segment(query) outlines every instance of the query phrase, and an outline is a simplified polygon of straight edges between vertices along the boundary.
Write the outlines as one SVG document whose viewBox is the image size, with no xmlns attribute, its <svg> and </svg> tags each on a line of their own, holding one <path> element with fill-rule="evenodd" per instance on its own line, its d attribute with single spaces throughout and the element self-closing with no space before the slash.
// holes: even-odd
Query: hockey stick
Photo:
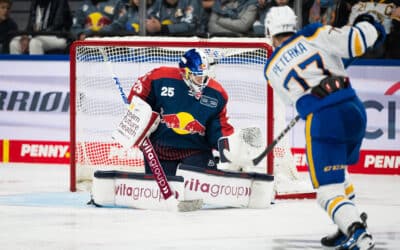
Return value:
<svg viewBox="0 0 400 250">
<path fill-rule="evenodd" d="M 267 146 L 262 153 L 252 160 L 252 162 L 254 166 L 259 164 L 260 162 L 281 140 L 295 125 L 300 118 L 300 117 L 298 114 L 296 117 L 292 119 L 284 130 L 274 139 L 272 143 Z"/>
<path fill-rule="evenodd" d="M 172 196 L 173 198 L 174 193 L 171 187 L 168 182 L 167 178 L 159 160 L 153 147 L 150 140 L 146 136 L 140 146 L 140 150 L 141 149 L 145 158 L 148 163 L 153 174 L 164 199 L 167 200 Z M 123 101 L 126 105 L 130 105 L 129 104 L 128 100 L 123 90 L 121 83 L 118 78 L 115 74 L 111 63 L 109 60 L 107 55 L 103 48 L 99 49 L 103 57 L 104 61 L 107 65 L 107 67 L 111 74 L 115 84 L 119 91 L 121 97 Z"/>
</svg>

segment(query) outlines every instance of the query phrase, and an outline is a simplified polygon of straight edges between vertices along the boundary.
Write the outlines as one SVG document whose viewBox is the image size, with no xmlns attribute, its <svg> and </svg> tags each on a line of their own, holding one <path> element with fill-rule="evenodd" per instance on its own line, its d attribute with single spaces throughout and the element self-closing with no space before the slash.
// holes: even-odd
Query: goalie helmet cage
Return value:
<svg viewBox="0 0 400 250">
<path fill-rule="evenodd" d="M 235 41 L 187 40 L 183 39 L 175 40 L 137 40 L 102 39 L 94 40 L 77 41 L 72 44 L 70 52 L 70 161 L 70 191 L 88 190 L 94 171 L 99 169 L 106 170 L 115 169 L 134 172 L 142 172 L 144 163 L 143 156 L 138 148 L 133 148 L 128 151 L 111 139 L 112 132 L 116 127 L 126 109 L 125 105 L 113 77 L 117 77 L 121 85 L 123 92 L 127 95 L 136 79 L 154 68 L 161 66 L 177 66 L 181 56 L 188 48 L 202 48 L 213 63 L 212 70 L 216 79 L 221 83 L 228 93 L 229 98 L 228 107 L 228 114 L 231 122 L 235 128 L 255 126 L 259 126 L 266 137 L 263 143 L 268 145 L 286 124 L 280 124 L 276 132 L 276 122 L 274 123 L 274 102 L 272 88 L 266 84 L 263 74 L 265 61 L 272 52 L 271 46 L 265 42 L 257 41 Z M 285 156 L 291 150 L 277 146 L 278 151 L 269 154 L 256 171 L 265 173 L 274 174 L 274 165 L 277 159 Z M 280 198 L 311 198 L 307 192 L 294 191 L 275 197 Z M 292 161 L 290 166 L 284 166 L 286 175 L 293 175 L 287 179 L 297 178 Z M 289 162 L 286 159 L 280 162 Z"/>
</svg>

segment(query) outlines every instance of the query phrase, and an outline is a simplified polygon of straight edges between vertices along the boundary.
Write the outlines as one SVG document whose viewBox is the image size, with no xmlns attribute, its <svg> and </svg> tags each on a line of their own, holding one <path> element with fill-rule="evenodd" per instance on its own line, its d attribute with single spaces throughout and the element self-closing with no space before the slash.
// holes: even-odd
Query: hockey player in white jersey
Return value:
<svg viewBox="0 0 400 250">
<path fill-rule="evenodd" d="M 353 164 L 358 161 L 361 144 L 365 134 L 366 124 L 366 114 L 365 109 L 351 85 L 344 66 L 343 59 L 350 59 L 361 56 L 369 49 L 382 42 L 385 38 L 385 31 L 381 24 L 377 23 L 371 15 L 363 14 L 356 18 L 352 26 L 346 26 L 339 29 L 330 26 L 317 23 L 309 25 L 296 32 L 296 16 L 292 9 L 286 6 L 272 8 L 269 12 L 265 24 L 267 35 L 271 36 L 275 51 L 268 60 L 265 67 L 265 76 L 276 92 L 284 101 L 295 105 L 300 117 L 305 120 L 306 152 L 311 180 L 317 192 L 317 201 L 338 227 L 339 231 L 336 238 L 327 245 L 325 240 L 320 241 L 324 246 L 336 249 L 372 249 L 374 245 L 374 239 L 368 231 L 364 216 L 360 216 L 358 209 L 345 193 L 345 173 L 348 165 Z"/>
</svg>

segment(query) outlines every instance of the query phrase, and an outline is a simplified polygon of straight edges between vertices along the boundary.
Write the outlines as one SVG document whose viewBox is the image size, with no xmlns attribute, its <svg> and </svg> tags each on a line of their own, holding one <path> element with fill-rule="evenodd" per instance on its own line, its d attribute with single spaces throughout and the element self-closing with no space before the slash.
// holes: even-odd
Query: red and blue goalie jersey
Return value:
<svg viewBox="0 0 400 250">
<path fill-rule="evenodd" d="M 138 79 L 133 86 L 128 97 L 129 102 L 135 94 L 143 99 L 152 107 L 153 111 L 159 112 L 161 116 L 161 121 L 157 129 L 150 138 L 157 152 L 162 150 L 160 149 L 207 151 L 217 148 L 217 142 L 220 137 L 233 134 L 233 128 L 228 121 L 226 106 L 228 99 L 228 95 L 221 85 L 215 79 L 210 79 L 207 85 L 203 90 L 201 97 L 197 99 L 193 96 L 189 88 L 183 80 L 180 69 L 176 67 L 161 67 L 155 69 Z M 160 158 L 164 158 L 162 152 L 158 152 Z"/>
</svg>

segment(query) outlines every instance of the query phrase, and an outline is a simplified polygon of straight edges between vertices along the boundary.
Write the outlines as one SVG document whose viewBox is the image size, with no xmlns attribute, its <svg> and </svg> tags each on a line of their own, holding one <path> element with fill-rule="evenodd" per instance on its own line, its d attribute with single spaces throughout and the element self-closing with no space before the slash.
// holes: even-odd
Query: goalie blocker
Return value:
<svg viewBox="0 0 400 250">
<path fill-rule="evenodd" d="M 140 146 L 144 139 L 157 129 L 160 121 L 160 118 L 158 113 L 151 110 L 151 107 L 144 101 L 138 97 L 134 96 L 125 113 L 122 119 L 119 123 L 116 129 L 112 134 L 112 138 L 123 146 L 128 149 L 134 146 Z"/>
<path fill-rule="evenodd" d="M 178 201 L 175 211 L 189 211 L 201 208 L 199 201 L 211 206 L 224 207 L 251 208 L 266 208 L 270 206 L 273 195 L 273 185 L 274 177 L 269 175 L 256 173 L 234 173 L 217 170 L 205 169 L 183 164 L 178 167 L 177 176 L 168 176 L 168 181 L 175 192 L 175 197 Z M 94 175 L 92 191 L 92 199 L 93 203 L 99 206 L 118 207 L 127 207 L 140 209 L 161 210 L 171 210 L 170 206 L 166 202 L 163 198 L 153 176 L 148 174 L 131 173 L 120 171 L 96 171 Z"/>
</svg>

